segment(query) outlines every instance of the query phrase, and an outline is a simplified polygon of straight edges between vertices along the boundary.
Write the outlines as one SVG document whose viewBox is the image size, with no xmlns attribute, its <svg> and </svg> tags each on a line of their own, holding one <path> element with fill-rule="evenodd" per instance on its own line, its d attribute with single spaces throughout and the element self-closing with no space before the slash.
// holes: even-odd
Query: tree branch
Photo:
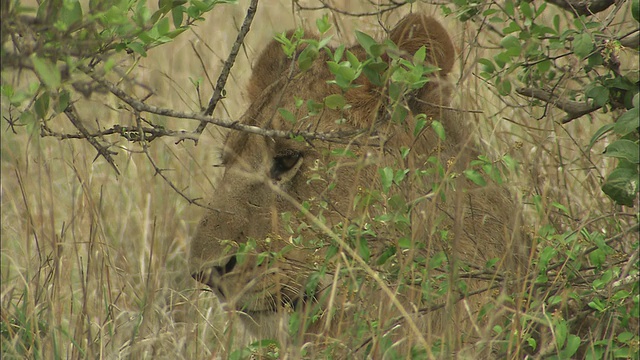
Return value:
<svg viewBox="0 0 640 360">
<path fill-rule="evenodd" d="M 533 88 L 520 88 L 515 91 L 522 96 L 531 97 L 545 102 L 551 104 L 567 113 L 567 115 L 561 122 L 565 124 L 584 115 L 591 113 L 601 108 L 601 106 L 590 105 L 587 103 L 564 99 L 552 92 L 546 90 Z"/>
<path fill-rule="evenodd" d="M 111 155 L 116 155 L 117 153 L 109 150 L 108 147 L 102 145 L 93 137 L 91 137 L 88 131 L 80 119 L 74 106 L 70 104 L 64 111 L 65 114 L 74 126 L 87 140 L 98 152 L 96 158 L 100 156 L 104 157 L 106 161 L 110 164 L 117 174 L 120 175 L 120 173 Z"/>
<path fill-rule="evenodd" d="M 78 68 L 108 90 L 117 97 L 139 112 L 146 112 L 164 116 L 184 119 L 195 120 L 206 123 L 210 123 L 221 127 L 250 133 L 268 137 L 283 138 L 301 137 L 307 140 L 318 140 L 344 144 L 363 145 L 353 140 L 355 136 L 363 134 L 370 131 L 368 129 L 349 131 L 314 132 L 308 131 L 286 131 L 270 129 L 266 129 L 241 123 L 237 121 L 226 121 L 208 116 L 203 114 L 190 112 L 188 113 L 146 104 L 132 97 L 116 86 L 98 75 L 90 68 L 84 65 L 79 65 Z M 374 143 L 380 145 L 379 141 Z M 375 137 L 369 137 L 375 140 Z"/>
<path fill-rule="evenodd" d="M 237 56 L 240 48 L 244 42 L 244 38 L 249 31 L 252 22 L 257 9 L 258 0 L 252 0 L 247 11 L 245 18 L 229 55 L 225 62 L 214 91 L 204 115 L 211 116 L 217 104 L 222 97 L 222 92 L 225 86 L 228 76 Z M 208 122 L 201 122 L 195 132 L 200 135 L 204 130 Z"/>
<path fill-rule="evenodd" d="M 174 184 L 174 183 L 163 173 L 169 169 L 163 169 L 159 168 L 148 151 L 148 149 L 144 149 L 143 152 L 151 164 L 155 171 L 154 175 L 158 175 L 178 194 L 189 203 L 206 209 L 219 211 L 219 209 L 215 209 L 209 206 L 202 203 L 203 198 L 192 198 L 187 195 Z"/>
<path fill-rule="evenodd" d="M 567 11 L 571 12 L 577 17 L 583 15 L 587 16 L 592 15 L 605 10 L 615 3 L 615 0 L 546 0 L 547 2 L 557 6 Z"/>
<path fill-rule="evenodd" d="M 317 6 L 308 6 L 302 5 L 297 1 L 294 3 L 298 10 L 311 11 L 317 11 L 327 9 L 333 12 L 343 15 L 354 17 L 379 16 L 387 12 L 389 12 L 406 5 L 412 3 L 408 1 L 401 1 L 377 2 L 375 11 L 355 12 L 348 11 L 332 5 L 327 2 L 328 1 L 318 1 L 323 5 Z"/>
<path fill-rule="evenodd" d="M 637 50 L 640 48 L 640 30 L 636 29 L 634 32 L 624 36 L 620 38 L 620 44 L 625 47 Z"/>
<path fill-rule="evenodd" d="M 119 135 L 128 141 L 135 142 L 145 141 L 150 142 L 161 137 L 175 137 L 181 139 L 188 139 L 196 141 L 198 136 L 188 131 L 176 131 L 157 126 L 141 128 L 143 134 L 140 133 L 140 129 L 137 127 L 133 127 L 118 125 L 114 125 L 110 128 L 92 133 L 82 132 L 74 134 L 55 132 L 44 124 L 42 124 L 42 136 L 54 137 L 61 140 L 72 139 L 88 139 L 89 137 L 93 138 L 111 135 Z"/>
</svg>

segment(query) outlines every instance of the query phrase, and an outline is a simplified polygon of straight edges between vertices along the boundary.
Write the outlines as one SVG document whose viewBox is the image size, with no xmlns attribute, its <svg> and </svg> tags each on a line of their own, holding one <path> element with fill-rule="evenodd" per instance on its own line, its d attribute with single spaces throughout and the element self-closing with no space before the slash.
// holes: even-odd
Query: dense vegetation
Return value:
<svg viewBox="0 0 640 360">
<path fill-rule="evenodd" d="M 276 358 L 281 350 L 273 339 L 265 339 L 235 352 L 226 352 L 230 343 L 222 333 L 224 317 L 210 313 L 211 298 L 178 279 L 183 277 L 186 241 L 199 213 L 195 205 L 203 205 L 212 188 L 205 184 L 215 157 L 203 145 L 221 139 L 211 128 L 262 132 L 237 123 L 224 104 L 233 105 L 232 78 L 254 20 L 265 10 L 252 0 L 237 26 L 209 28 L 232 34 L 227 56 L 217 63 L 203 61 L 194 45 L 191 67 L 203 69 L 203 76 L 167 80 L 180 91 L 180 100 L 169 105 L 154 89 L 157 81 L 141 75 L 149 67 L 148 58 L 165 56 L 164 51 L 185 37 L 200 37 L 197 31 L 211 15 L 232 11 L 231 1 L 90 1 L 86 3 L 52 0 L 29 6 L 17 1 L 2 2 L 2 317 L 0 325 L 3 357 L 13 358 L 210 357 L 220 353 L 242 359 L 253 353 Z M 459 98 L 456 103 L 477 123 L 486 153 L 461 174 L 480 186 L 492 183 L 507 184 L 525 207 L 527 232 L 534 241 L 527 274 L 518 279 L 522 285 L 513 298 L 526 299 L 503 322 L 486 329 L 487 337 L 508 357 L 566 358 L 581 357 L 592 359 L 637 358 L 639 352 L 638 319 L 640 313 L 638 240 L 639 88 L 638 48 L 640 11 L 637 0 L 576 2 L 559 0 L 470 2 L 457 0 L 439 7 L 438 15 L 458 23 L 460 42 Z M 398 95 L 423 85 L 432 69 L 421 65 L 425 53 L 417 52 L 411 62 L 397 57 L 389 68 L 380 67 L 379 57 L 390 48 L 365 32 L 355 32 L 355 39 L 367 50 L 367 61 L 359 61 L 339 47 L 328 64 L 337 86 L 347 93 L 359 75 L 374 81 L 391 79 L 391 94 Z M 352 246 L 360 264 L 393 269 L 395 253 L 411 246 L 405 233 L 412 208 L 405 203 L 383 200 L 408 180 L 408 170 L 400 165 L 378 169 L 384 193 L 361 198 L 363 205 L 384 207 L 388 212 L 370 221 L 381 223 L 398 242 L 383 258 L 372 259 L 364 238 L 373 235 L 361 226 L 332 230 L 332 234 L 346 234 L 341 241 Z M 372 22 L 416 5 L 409 1 L 358 9 L 325 3 L 293 5 L 298 16 L 319 19 L 307 26 L 321 34 L 317 41 L 301 30 L 291 36 L 277 35 L 287 53 L 304 48 L 296 60 L 303 70 L 328 44 L 339 18 L 366 17 Z M 335 109 L 350 106 L 339 94 L 316 104 L 300 98 L 301 111 L 312 112 L 323 106 Z M 442 296 L 449 291 L 447 275 L 425 285 L 425 296 Z M 416 349 L 416 359 L 443 351 L 443 344 L 433 344 L 433 350 Z M 447 265 L 435 257 L 419 265 L 436 268 Z M 490 263 L 481 275 L 469 268 L 460 278 L 490 274 Z M 407 113 L 399 106 L 391 121 L 402 122 Z M 298 115 L 282 110 L 280 115 L 294 123 Z M 427 171 L 443 172 L 445 164 L 433 163 Z M 323 134 L 280 134 L 305 139 Z M 329 175 L 329 168 L 317 170 L 318 180 Z M 441 132 L 438 121 L 421 123 Z M 105 114 L 92 111 L 99 102 Z M 293 237 L 305 228 L 290 229 Z M 290 331 L 298 331 L 293 316 Z"/>
</svg>

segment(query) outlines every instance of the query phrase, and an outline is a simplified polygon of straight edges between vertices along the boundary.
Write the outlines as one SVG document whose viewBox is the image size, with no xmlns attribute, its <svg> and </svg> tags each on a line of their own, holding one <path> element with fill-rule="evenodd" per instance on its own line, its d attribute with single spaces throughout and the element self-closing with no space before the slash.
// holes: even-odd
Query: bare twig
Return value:
<svg viewBox="0 0 640 360">
<path fill-rule="evenodd" d="M 518 94 L 544 101 L 566 112 L 567 116 L 562 121 L 563 125 L 584 115 L 591 113 L 601 108 L 603 106 L 590 105 L 584 102 L 580 102 L 561 98 L 561 97 L 547 90 L 531 88 L 520 88 L 516 90 Z"/>
<path fill-rule="evenodd" d="M 104 157 L 106 161 L 110 164 L 117 174 L 120 175 L 119 171 L 111 155 L 115 155 L 118 154 L 108 149 L 108 147 L 101 145 L 95 138 L 90 136 L 90 134 L 80 119 L 74 105 L 70 104 L 64 111 L 65 115 L 67 116 L 70 121 L 87 140 L 98 152 L 96 158 L 100 156 Z"/>
<path fill-rule="evenodd" d="M 620 44 L 625 47 L 637 50 L 640 48 L 640 29 L 637 29 L 627 34 L 620 37 L 619 40 Z"/>
<path fill-rule="evenodd" d="M 353 12 L 347 11 L 331 5 L 324 1 L 320 1 L 321 6 L 306 6 L 302 5 L 298 2 L 294 2 L 298 10 L 312 11 L 316 11 L 326 9 L 339 14 L 354 17 L 375 16 L 379 16 L 387 12 L 392 11 L 396 9 L 411 3 L 406 1 L 391 1 L 387 3 L 376 3 L 378 10 L 366 12 Z M 440 4 L 443 5 L 444 3 Z"/>
<path fill-rule="evenodd" d="M 147 149 L 144 149 L 143 152 L 155 170 L 155 174 L 159 175 L 173 190 L 183 198 L 190 204 L 194 204 L 203 208 L 211 210 L 217 210 L 206 205 L 201 202 L 202 198 L 192 198 L 188 196 L 175 185 L 175 184 L 163 173 L 169 169 L 162 169 L 158 167 L 153 158 L 149 153 Z"/>
<path fill-rule="evenodd" d="M 244 41 L 245 36 L 249 32 L 252 21 L 256 12 L 258 0 L 252 0 L 247 11 L 245 18 L 229 55 L 225 62 L 220 75 L 218 78 L 215 90 L 204 113 L 207 116 L 211 116 L 217 104 L 222 97 L 222 93 L 231 69 L 235 62 L 236 57 Z M 202 121 L 194 132 L 197 134 L 201 134 L 204 130 L 208 122 Z"/>
<path fill-rule="evenodd" d="M 57 138 L 61 140 L 72 139 L 85 139 L 89 137 L 93 138 L 111 135 L 120 135 L 129 141 L 136 142 L 143 140 L 149 142 L 161 137 L 175 137 L 181 139 L 186 139 L 197 140 L 198 136 L 188 131 L 176 131 L 159 127 L 142 127 L 142 135 L 137 126 L 134 127 L 115 125 L 108 129 L 91 133 L 85 133 L 67 134 L 54 132 L 43 124 L 41 136 L 48 136 Z"/>
<path fill-rule="evenodd" d="M 577 17 L 581 15 L 585 15 L 587 16 L 601 12 L 607 9 L 616 2 L 614 0 L 546 0 L 546 1 L 574 14 Z"/>
<path fill-rule="evenodd" d="M 85 66 L 79 66 L 77 67 L 97 82 L 108 89 L 112 93 L 130 106 L 135 110 L 139 112 L 146 112 L 164 116 L 185 119 L 196 120 L 230 129 L 242 131 L 267 137 L 282 138 L 301 137 L 307 140 L 319 140 L 337 143 L 346 143 L 358 145 L 368 145 L 358 143 L 353 141 L 354 137 L 369 132 L 368 129 L 361 130 L 347 131 L 315 132 L 307 131 L 286 131 L 270 129 L 265 129 L 255 126 L 243 124 L 236 121 L 226 121 L 197 113 L 189 112 L 181 112 L 169 109 L 146 104 L 136 99 L 95 73 L 93 70 Z M 378 146 L 381 142 L 374 142 Z"/>
</svg>

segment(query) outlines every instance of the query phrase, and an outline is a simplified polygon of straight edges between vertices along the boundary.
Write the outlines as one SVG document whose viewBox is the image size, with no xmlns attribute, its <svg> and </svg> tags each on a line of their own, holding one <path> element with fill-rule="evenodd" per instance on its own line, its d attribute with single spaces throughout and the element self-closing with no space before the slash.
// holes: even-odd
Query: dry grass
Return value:
<svg viewBox="0 0 640 360">
<path fill-rule="evenodd" d="M 30 137 L 22 131 L 15 135 L 3 125 L 1 137 L 1 202 L 2 218 L 1 289 L 3 358 L 117 358 L 190 359 L 213 358 L 223 353 L 229 342 L 221 335 L 225 319 L 209 293 L 199 291 L 185 270 L 189 239 L 203 210 L 186 202 L 159 177 L 137 146 L 120 141 L 122 149 L 116 159 L 122 175 L 118 177 L 102 159 L 94 160 L 95 150 L 82 141 Z M 611 118 L 609 114 L 559 126 L 560 112 L 552 111 L 539 121 L 540 110 L 515 106 L 523 100 L 515 98 L 500 99 L 473 75 L 473 61 L 484 54 L 473 45 L 474 30 L 463 28 L 449 20 L 465 69 L 456 76 L 461 85 L 459 104 L 464 108 L 484 110 L 473 119 L 480 125 L 482 142 L 496 154 L 510 152 L 523 162 L 517 185 L 526 201 L 533 192 L 543 196 L 545 213 L 561 227 L 584 228 L 612 233 L 620 230 L 612 219 L 633 220 L 625 209 L 615 209 L 598 189 L 603 177 L 614 165 L 597 155 L 602 149 L 601 143 L 588 157 L 582 152 L 594 131 Z M 170 108 L 196 111 L 209 97 L 216 78 L 245 13 L 242 5 L 220 7 L 198 26 L 169 45 L 152 50 L 141 63 L 137 80 L 155 90 L 152 101 Z M 173 182 L 191 197 L 210 197 L 218 172 L 214 166 L 221 133 L 210 126 L 197 147 L 191 142 L 155 141 L 149 151 L 159 167 L 166 169 Z M 216 116 L 237 119 L 245 107 L 243 87 L 249 75 L 251 60 L 275 31 L 282 31 L 300 24 L 312 24 L 321 13 L 292 13 L 290 1 L 264 1 L 228 84 L 226 97 Z M 114 98 L 95 95 L 90 99 L 80 99 L 83 118 L 89 123 L 125 122 L 132 115 L 118 107 Z M 376 29 L 376 19 L 337 18 L 336 24 L 346 37 L 356 27 L 369 31 Z M 567 216 L 558 216 L 550 201 L 560 202 L 570 210 Z M 199 98 L 188 78 L 204 78 Z M 24 84 L 28 79 L 3 73 L 3 81 Z M 161 120 L 179 127 L 193 129 L 198 124 Z M 637 68 L 637 57 L 630 56 L 629 66 Z M 437 14 L 434 6 L 425 11 Z M 518 151 L 516 141 L 525 144 Z M 199 56 L 207 68 L 205 74 Z M 539 223 L 531 221 L 532 229 Z"/>
</svg>

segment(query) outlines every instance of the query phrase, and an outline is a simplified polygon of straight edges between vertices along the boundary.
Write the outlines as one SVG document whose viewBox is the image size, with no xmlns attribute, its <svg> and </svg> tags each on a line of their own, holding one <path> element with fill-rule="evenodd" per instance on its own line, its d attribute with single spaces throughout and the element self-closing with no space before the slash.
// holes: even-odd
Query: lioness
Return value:
<svg viewBox="0 0 640 360">
<path fill-rule="evenodd" d="M 300 71 L 275 40 L 268 44 L 256 63 L 248 88 L 251 104 L 240 121 L 245 124 L 286 131 L 351 132 L 358 135 L 346 143 L 269 137 L 234 131 L 227 137 L 222 158 L 226 170 L 209 205 L 213 209 L 202 218 L 191 244 L 190 263 L 192 277 L 210 288 L 227 310 L 237 313 L 247 331 L 257 339 L 279 339 L 281 347 L 300 348 L 298 355 L 324 349 L 341 357 L 370 356 L 377 359 L 390 354 L 439 353 L 446 357 L 469 344 L 488 340 L 491 316 L 478 317 L 479 308 L 501 292 L 507 274 L 515 272 L 520 235 L 517 222 L 518 212 L 502 187 L 489 185 L 479 188 L 461 174 L 478 155 L 470 135 L 471 127 L 458 112 L 449 108 L 452 86 L 445 80 L 454 63 L 455 50 L 447 32 L 437 20 L 424 15 L 407 15 L 388 35 L 397 46 L 388 50 L 409 61 L 423 45 L 426 49 L 425 64 L 440 68 L 428 76 L 426 84 L 399 97 L 400 101 L 390 101 L 387 78 L 375 85 L 362 75 L 344 96 L 348 106 L 336 109 L 321 105 L 331 94 L 342 94 L 326 64 L 331 58 L 323 51 L 308 70 Z M 383 184 L 381 168 L 408 169 L 394 184 Z M 428 124 L 421 128 L 417 122 L 437 120 L 444 126 L 445 140 Z M 359 45 L 347 49 L 363 62 L 367 52 Z M 481 272 L 493 258 L 492 270 L 474 278 L 469 271 Z M 400 106 L 408 110 L 408 115 L 397 120 L 394 113 Z M 314 110 L 304 104 L 296 99 L 315 100 Z M 408 213 L 404 220 L 381 215 Z M 393 55 L 381 55 L 381 61 L 391 62 Z M 296 115 L 295 122 L 285 118 L 287 113 Z M 431 284 L 430 277 L 441 279 Z"/>
</svg>

